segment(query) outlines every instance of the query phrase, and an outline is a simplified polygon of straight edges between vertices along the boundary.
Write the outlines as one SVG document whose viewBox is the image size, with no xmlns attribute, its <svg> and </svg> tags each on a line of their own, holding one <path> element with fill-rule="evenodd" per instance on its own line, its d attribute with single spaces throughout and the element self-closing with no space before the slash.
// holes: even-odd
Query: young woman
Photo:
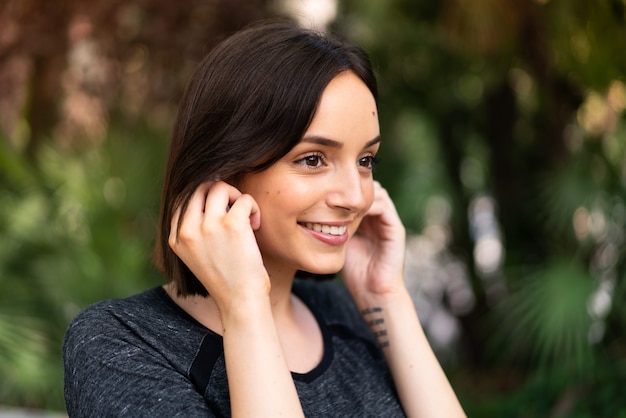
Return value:
<svg viewBox="0 0 626 418">
<path fill-rule="evenodd" d="M 452 417 L 465 415 L 425 337 L 403 279 L 405 232 L 389 196 L 371 175 L 380 143 L 376 81 L 367 56 L 357 47 L 301 29 L 290 23 L 273 21 L 256 24 L 223 41 L 202 61 L 184 96 L 174 130 L 164 184 L 157 258 L 170 283 L 127 299 L 103 301 L 84 310 L 69 326 L 64 346 L 66 404 L 70 416 L 113 416 L 360 417 L 373 416 Z M 342 282 L 320 280 L 340 271 Z"/>
</svg>

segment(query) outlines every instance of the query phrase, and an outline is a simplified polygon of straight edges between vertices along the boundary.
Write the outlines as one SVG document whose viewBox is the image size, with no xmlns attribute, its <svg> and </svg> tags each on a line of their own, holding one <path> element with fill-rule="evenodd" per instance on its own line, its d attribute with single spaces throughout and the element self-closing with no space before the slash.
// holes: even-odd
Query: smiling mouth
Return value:
<svg viewBox="0 0 626 418">
<path fill-rule="evenodd" d="M 314 231 L 335 236 L 341 236 L 345 234 L 347 230 L 347 226 L 345 225 L 341 226 L 327 225 L 315 223 L 302 223 L 302 225 L 308 229 L 314 230 Z"/>
</svg>

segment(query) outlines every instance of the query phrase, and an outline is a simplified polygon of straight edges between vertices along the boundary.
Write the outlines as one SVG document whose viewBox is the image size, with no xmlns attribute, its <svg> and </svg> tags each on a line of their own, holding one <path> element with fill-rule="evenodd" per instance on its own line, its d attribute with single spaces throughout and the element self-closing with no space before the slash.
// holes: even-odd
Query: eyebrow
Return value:
<svg viewBox="0 0 626 418">
<path fill-rule="evenodd" d="M 318 136 L 307 136 L 303 137 L 301 141 L 304 142 L 312 143 L 330 147 L 335 148 L 343 148 L 343 143 L 335 140 L 324 137 Z M 379 135 L 374 138 L 365 144 L 364 149 L 381 142 L 381 137 Z"/>
</svg>

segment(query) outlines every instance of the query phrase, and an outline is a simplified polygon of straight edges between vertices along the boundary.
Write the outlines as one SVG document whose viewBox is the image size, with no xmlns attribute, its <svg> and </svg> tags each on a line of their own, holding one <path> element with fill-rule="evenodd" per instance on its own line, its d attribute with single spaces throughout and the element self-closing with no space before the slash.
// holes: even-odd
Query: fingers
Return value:
<svg viewBox="0 0 626 418">
<path fill-rule="evenodd" d="M 242 193 L 234 187 L 224 182 L 220 181 L 211 185 L 204 194 L 204 210 L 206 217 L 212 218 L 224 216 L 229 210 L 236 200 L 242 196 Z"/>
<path fill-rule="evenodd" d="M 378 181 L 374 181 L 374 200 L 367 213 L 367 215 L 379 215 L 390 210 L 395 211 L 395 207 L 387 191 Z"/>
<path fill-rule="evenodd" d="M 203 183 L 195 190 L 190 199 L 186 210 L 183 216 L 183 222 L 180 223 L 181 207 L 177 208 L 172 218 L 169 240 L 169 244 L 173 249 L 181 235 L 188 236 L 187 229 L 191 228 L 190 234 L 199 227 L 209 228 L 218 220 L 235 225 L 239 223 L 243 223 L 246 218 L 254 231 L 260 227 L 260 212 L 258 204 L 250 195 L 244 195 L 236 188 L 222 181 Z"/>
<path fill-rule="evenodd" d="M 208 182 L 201 184 L 193 193 L 189 201 L 183 217 L 186 224 L 200 225 L 205 206 L 206 198 L 209 190 L 212 184 Z M 179 234 L 182 227 L 181 217 L 182 205 L 179 205 L 176 209 L 171 221 L 169 239 L 168 241 L 171 248 L 175 248 L 179 240 Z"/>
<path fill-rule="evenodd" d="M 247 194 L 243 194 L 233 203 L 227 216 L 232 217 L 238 221 L 241 219 L 249 219 L 249 223 L 253 230 L 257 230 L 260 226 L 260 210 L 258 204 L 253 198 L 253 197 Z"/>
<path fill-rule="evenodd" d="M 374 200 L 368 211 L 362 221 L 357 234 L 363 237 L 367 236 L 371 239 L 381 240 L 394 240 L 403 241 L 405 234 L 404 227 L 393 202 L 387 191 L 378 182 L 374 182 Z"/>
<path fill-rule="evenodd" d="M 226 222 L 243 223 L 244 219 L 248 219 L 251 227 L 255 230 L 260 227 L 260 212 L 258 204 L 250 195 L 244 194 L 234 187 L 224 182 L 217 182 L 211 188 L 206 196 L 205 211 L 205 220 L 210 221 L 214 219 L 221 219 Z"/>
</svg>

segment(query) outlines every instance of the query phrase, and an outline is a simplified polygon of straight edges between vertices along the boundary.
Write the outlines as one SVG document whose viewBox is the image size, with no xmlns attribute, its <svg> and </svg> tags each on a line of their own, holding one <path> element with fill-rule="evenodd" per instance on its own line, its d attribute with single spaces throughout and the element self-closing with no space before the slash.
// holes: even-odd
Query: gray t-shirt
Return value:
<svg viewBox="0 0 626 418">
<path fill-rule="evenodd" d="M 65 396 L 69 417 L 109 417 L 118 416 L 141 417 L 230 417 L 230 406 L 222 338 L 199 323 L 173 302 L 160 286 L 126 299 L 102 301 L 85 309 L 70 324 L 64 340 Z M 382 354 L 345 287 L 336 282 L 295 281 L 293 292 L 311 309 L 321 328 L 324 340 L 324 353 L 321 362 L 307 374 L 292 373 L 304 412 L 307 417 L 404 417 L 389 371 Z"/>
</svg>

